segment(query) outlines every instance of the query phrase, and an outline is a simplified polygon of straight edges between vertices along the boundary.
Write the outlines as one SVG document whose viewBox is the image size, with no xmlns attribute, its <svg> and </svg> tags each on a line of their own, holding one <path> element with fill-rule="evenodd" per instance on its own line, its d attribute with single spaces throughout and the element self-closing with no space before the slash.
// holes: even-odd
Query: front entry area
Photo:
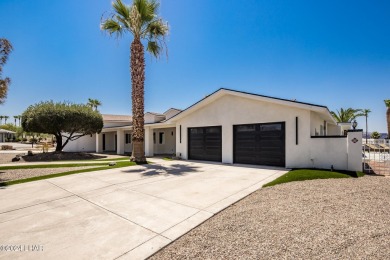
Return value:
<svg viewBox="0 0 390 260">
<path fill-rule="evenodd" d="M 221 162 L 222 160 L 222 130 L 221 126 L 213 126 L 209 127 L 202 127 L 188 128 L 188 158 L 194 160 L 201 160 Z"/>
<path fill-rule="evenodd" d="M 234 138 L 233 147 L 234 152 L 233 157 L 234 163 L 252 164 L 285 167 L 285 122 L 279 122 L 277 123 L 249 124 L 243 125 L 233 125 L 233 134 Z"/>
</svg>

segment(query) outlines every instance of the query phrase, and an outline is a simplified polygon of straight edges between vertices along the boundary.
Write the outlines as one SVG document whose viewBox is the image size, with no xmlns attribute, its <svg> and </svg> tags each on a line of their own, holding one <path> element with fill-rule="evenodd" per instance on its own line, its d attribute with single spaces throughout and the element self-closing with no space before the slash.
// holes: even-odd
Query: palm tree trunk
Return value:
<svg viewBox="0 0 390 260">
<path fill-rule="evenodd" d="M 390 107 L 388 107 L 387 110 L 386 114 L 387 120 L 387 128 L 388 134 L 387 138 L 390 139 Z"/>
<path fill-rule="evenodd" d="M 367 145 L 367 141 L 368 129 L 368 122 L 367 118 L 368 120 L 368 116 L 366 113 L 366 143 Z"/>
<path fill-rule="evenodd" d="M 133 127 L 132 139 L 133 145 L 131 160 L 140 163 L 145 163 L 146 161 L 144 149 L 144 93 L 145 69 L 144 49 L 142 44 L 139 39 L 135 39 L 131 44 L 131 58 L 130 56 L 131 61 L 130 68 L 131 72 L 132 90 L 132 111 L 133 115 L 132 119 Z"/>
</svg>

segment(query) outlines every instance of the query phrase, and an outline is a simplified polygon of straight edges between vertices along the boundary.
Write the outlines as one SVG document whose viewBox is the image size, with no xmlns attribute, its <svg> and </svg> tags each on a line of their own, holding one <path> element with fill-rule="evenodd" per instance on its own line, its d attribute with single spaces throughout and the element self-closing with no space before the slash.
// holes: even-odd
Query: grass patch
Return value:
<svg viewBox="0 0 390 260">
<path fill-rule="evenodd" d="M 126 157 L 116 158 L 109 159 L 105 158 L 106 159 L 100 159 L 90 160 L 93 161 L 108 161 L 106 162 L 114 161 L 129 160 L 130 160 L 130 156 Z"/>
<path fill-rule="evenodd" d="M 164 157 L 163 160 L 170 161 L 174 160 L 173 159 L 168 157 Z"/>
<path fill-rule="evenodd" d="M 73 167 L 92 166 L 108 166 L 108 163 L 103 162 L 101 163 L 74 163 L 54 164 L 42 164 L 24 165 L 4 166 L 0 167 L 0 170 L 4 170 L 23 169 L 27 169 L 46 168 L 54 168 Z"/>
<path fill-rule="evenodd" d="M 67 171 L 65 172 L 48 175 L 38 176 L 24 179 L 9 181 L 1 183 L 0 182 L 0 186 L 7 186 L 12 185 L 29 182 L 41 180 L 58 177 L 69 175 L 93 171 L 98 171 L 110 169 L 119 168 L 137 165 L 137 163 L 128 161 L 124 162 L 119 162 L 114 166 L 109 166 L 106 164 L 102 164 L 105 166 L 91 168 L 72 171 Z"/>
<path fill-rule="evenodd" d="M 265 187 L 273 186 L 279 184 L 291 182 L 295 181 L 299 181 L 319 179 L 342 178 L 349 178 L 353 177 L 355 178 L 364 176 L 364 173 L 360 172 L 342 171 L 334 171 L 319 169 L 295 169 L 272 181 L 262 186 Z"/>
</svg>

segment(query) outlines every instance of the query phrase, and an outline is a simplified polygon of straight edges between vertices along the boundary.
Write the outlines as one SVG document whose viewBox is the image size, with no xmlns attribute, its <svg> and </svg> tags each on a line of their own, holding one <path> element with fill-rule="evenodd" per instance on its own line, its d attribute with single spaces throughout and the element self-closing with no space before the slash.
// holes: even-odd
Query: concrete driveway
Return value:
<svg viewBox="0 0 390 260">
<path fill-rule="evenodd" d="M 153 164 L 72 175 L 7 187 L 0 189 L 0 258 L 28 258 L 117 259 L 143 259 L 182 235 L 223 209 L 256 190 L 264 184 L 284 174 L 287 170 L 278 168 L 238 166 L 186 161 L 166 161 L 152 158 Z"/>
</svg>

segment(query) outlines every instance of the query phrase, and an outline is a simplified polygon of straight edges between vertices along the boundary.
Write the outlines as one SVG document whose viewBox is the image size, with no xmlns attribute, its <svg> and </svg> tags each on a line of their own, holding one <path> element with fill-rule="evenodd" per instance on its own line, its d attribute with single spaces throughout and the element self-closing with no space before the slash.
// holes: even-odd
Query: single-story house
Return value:
<svg viewBox="0 0 390 260">
<path fill-rule="evenodd" d="M 166 154 L 177 156 L 183 159 L 211 161 L 226 163 L 250 164 L 298 168 L 306 167 L 360 170 L 362 163 L 361 152 L 362 130 L 350 130 L 350 124 L 338 125 L 330 113 L 329 109 L 325 106 L 272 97 L 222 88 L 183 110 L 172 108 L 161 114 L 148 112 L 145 115 L 145 156 L 150 156 Z M 103 115 L 104 127 L 101 133 L 91 136 L 86 136 L 67 145 L 64 150 L 72 151 L 115 152 L 119 154 L 130 153 L 132 148 L 131 143 L 132 121 L 130 116 Z"/>
<path fill-rule="evenodd" d="M 6 142 L 8 140 L 12 140 L 15 136 L 16 132 L 8 130 L 2 129 L 0 129 L 0 142 Z"/>
</svg>

